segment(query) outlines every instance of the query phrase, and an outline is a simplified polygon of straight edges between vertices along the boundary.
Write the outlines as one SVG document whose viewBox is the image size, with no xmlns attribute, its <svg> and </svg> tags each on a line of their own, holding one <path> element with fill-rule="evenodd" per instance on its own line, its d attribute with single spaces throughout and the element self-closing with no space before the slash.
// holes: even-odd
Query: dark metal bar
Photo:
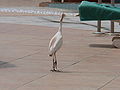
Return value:
<svg viewBox="0 0 120 90">
<path fill-rule="evenodd" d="M 97 32 L 101 32 L 101 21 L 100 19 L 97 23 Z M 102 0 L 98 0 L 98 3 L 101 4 L 102 2 Z"/>
<path fill-rule="evenodd" d="M 111 21 L 111 33 L 114 33 L 114 21 Z M 115 6 L 113 5 L 115 5 L 115 0 L 111 0 L 111 5 Z"/>
<path fill-rule="evenodd" d="M 102 2 L 102 0 L 98 0 L 98 3 L 101 4 Z"/>
</svg>

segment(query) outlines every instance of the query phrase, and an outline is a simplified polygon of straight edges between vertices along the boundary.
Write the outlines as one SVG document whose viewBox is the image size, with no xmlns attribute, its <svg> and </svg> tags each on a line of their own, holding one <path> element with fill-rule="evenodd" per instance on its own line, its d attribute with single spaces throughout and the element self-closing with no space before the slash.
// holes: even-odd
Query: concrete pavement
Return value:
<svg viewBox="0 0 120 90">
<path fill-rule="evenodd" d="M 59 24 L 58 22 L 59 18 L 58 16 L 43 16 L 33 17 L 35 16 L 28 17 L 8 16 L 10 17 L 1 16 L 0 19 L 0 90 L 120 90 L 120 50 L 113 47 L 111 42 L 112 36 L 102 36 L 98 37 L 91 33 L 96 32 L 96 22 L 80 22 L 78 17 L 72 18 L 74 17 L 66 17 L 64 21 L 63 28 L 64 43 L 61 49 L 57 54 L 58 60 L 58 68 L 63 72 L 49 72 L 52 67 L 52 58 L 48 57 L 48 45 L 50 38 L 54 35 L 58 28 Z M 34 6 L 33 1 L 31 0 L 31 2 L 26 4 L 21 0 L 17 0 L 22 2 L 20 3 L 12 1 L 10 3 L 5 3 L 9 0 L 1 0 L 3 6 L 30 6 Z M 107 20 L 104 24 L 103 30 L 109 30 L 109 24 Z M 115 24 L 116 31 L 119 31 L 119 25 Z M 38 1 L 40 0 L 35 0 Z"/>
<path fill-rule="evenodd" d="M 113 47 L 111 43 L 112 36 L 97 37 L 91 33 L 95 32 L 92 30 L 88 30 L 65 28 L 64 26 L 63 30 L 64 42 L 63 46 L 56 56 L 58 57 L 59 69 L 63 71 L 58 73 L 49 71 L 52 67 L 52 58 L 48 57 L 48 44 L 50 39 L 54 34 L 57 30 L 59 28 L 53 27 L 41 26 L 29 25 L 13 24 L 1 23 L 0 26 L 0 90 L 119 90 L 120 88 L 119 84 L 120 84 L 120 50 Z"/>
<path fill-rule="evenodd" d="M 54 27 L 58 27 L 59 23 L 59 20 L 60 16 L 48 16 L 42 15 L 40 16 L 1 16 L 0 19 L 0 23 L 4 23 L 19 24 L 29 25 L 33 25 L 42 26 L 40 25 L 45 26 Z M 95 33 L 97 29 L 97 21 L 81 21 L 80 22 L 79 17 L 71 17 L 67 16 L 66 18 L 65 16 L 63 23 L 64 23 L 63 26 L 67 28 L 79 29 L 86 30 L 93 30 Z M 102 32 L 109 32 L 110 30 L 110 21 L 102 21 L 102 29 L 101 27 Z M 120 32 L 119 27 L 120 29 L 120 27 L 119 23 L 116 23 L 115 21 L 115 32 Z"/>
</svg>

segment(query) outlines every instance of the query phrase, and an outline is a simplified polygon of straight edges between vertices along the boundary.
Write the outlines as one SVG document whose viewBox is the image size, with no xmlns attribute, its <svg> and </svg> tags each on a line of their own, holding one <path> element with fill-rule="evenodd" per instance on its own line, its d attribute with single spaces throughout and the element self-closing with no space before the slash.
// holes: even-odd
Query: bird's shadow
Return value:
<svg viewBox="0 0 120 90">
<path fill-rule="evenodd" d="M 8 62 L 0 61 L 0 68 L 10 68 L 17 67 L 15 65 Z"/>
<path fill-rule="evenodd" d="M 54 71 L 54 73 L 76 73 L 78 72 L 72 71 L 66 71 L 60 70 L 58 71 Z M 53 71 L 52 70 L 52 72 L 53 72 Z"/>
<path fill-rule="evenodd" d="M 116 48 L 111 44 L 90 44 L 89 47 L 98 48 Z"/>
<path fill-rule="evenodd" d="M 79 73 L 81 72 L 73 71 L 61 71 L 58 73 Z"/>
<path fill-rule="evenodd" d="M 59 73 L 68 74 L 66 73 L 74 74 L 87 73 L 97 73 L 95 72 L 88 72 L 84 71 L 86 72 L 82 71 L 69 71 L 61 70 L 58 72 L 53 72 L 55 73 Z"/>
</svg>

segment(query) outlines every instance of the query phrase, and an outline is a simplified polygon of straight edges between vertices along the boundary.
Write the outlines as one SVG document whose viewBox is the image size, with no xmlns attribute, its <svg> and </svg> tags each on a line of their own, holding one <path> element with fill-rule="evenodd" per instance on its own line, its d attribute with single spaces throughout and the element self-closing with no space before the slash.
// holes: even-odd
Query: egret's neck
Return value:
<svg viewBox="0 0 120 90">
<path fill-rule="evenodd" d="M 64 16 L 63 14 L 60 20 L 60 24 L 59 31 L 62 35 L 62 23 Z"/>
<path fill-rule="evenodd" d="M 58 31 L 62 33 L 62 21 L 60 21 L 60 26 Z"/>
</svg>

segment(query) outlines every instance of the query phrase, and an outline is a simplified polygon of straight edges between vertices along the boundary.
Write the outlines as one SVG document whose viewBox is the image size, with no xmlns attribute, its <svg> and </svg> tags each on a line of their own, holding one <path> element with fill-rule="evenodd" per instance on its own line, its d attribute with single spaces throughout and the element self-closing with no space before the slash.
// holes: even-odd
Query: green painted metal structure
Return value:
<svg viewBox="0 0 120 90">
<path fill-rule="evenodd" d="M 120 8 L 116 7 L 106 4 L 98 4 L 94 2 L 82 1 L 82 2 L 79 6 L 80 19 L 83 21 L 98 20 L 120 20 Z"/>
</svg>

